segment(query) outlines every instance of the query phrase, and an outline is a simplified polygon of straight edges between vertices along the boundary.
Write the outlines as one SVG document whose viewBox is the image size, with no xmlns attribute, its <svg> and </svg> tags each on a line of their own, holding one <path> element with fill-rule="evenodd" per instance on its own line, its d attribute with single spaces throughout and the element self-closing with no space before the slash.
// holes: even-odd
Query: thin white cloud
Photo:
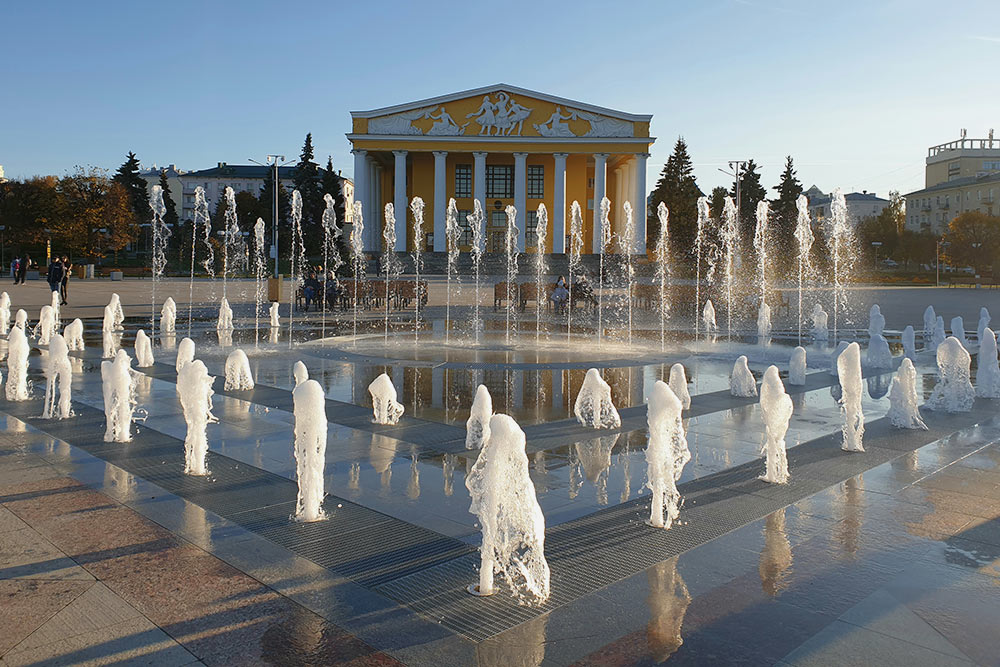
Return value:
<svg viewBox="0 0 1000 667">
<path fill-rule="evenodd" d="M 967 35 L 966 39 L 988 42 L 993 43 L 1000 43 L 1000 37 L 994 36 L 972 35 Z"/>
</svg>

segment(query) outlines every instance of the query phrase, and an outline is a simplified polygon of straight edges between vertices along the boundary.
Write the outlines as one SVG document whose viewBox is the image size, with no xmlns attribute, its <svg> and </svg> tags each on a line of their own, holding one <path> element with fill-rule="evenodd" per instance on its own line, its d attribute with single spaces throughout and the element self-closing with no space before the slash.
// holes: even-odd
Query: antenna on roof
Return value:
<svg viewBox="0 0 1000 667">
<path fill-rule="evenodd" d="M 963 127 L 960 131 L 960 135 L 961 139 L 965 139 L 967 135 L 967 130 L 964 128 Z"/>
</svg>

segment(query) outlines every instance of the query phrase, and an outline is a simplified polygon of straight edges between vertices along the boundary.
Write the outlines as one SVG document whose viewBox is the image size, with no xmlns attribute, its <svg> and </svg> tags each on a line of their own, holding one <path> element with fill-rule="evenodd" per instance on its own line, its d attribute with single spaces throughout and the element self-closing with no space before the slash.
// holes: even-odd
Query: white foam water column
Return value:
<svg viewBox="0 0 1000 667">
<path fill-rule="evenodd" d="M 927 426 L 922 419 L 918 409 L 919 397 L 916 386 L 916 371 L 912 361 L 908 358 L 904 358 L 894 377 L 889 393 L 890 407 L 886 414 L 891 424 L 899 428 L 927 430 Z"/>
<path fill-rule="evenodd" d="M 314 380 L 306 380 L 293 389 L 294 433 L 294 450 L 298 487 L 295 520 L 303 522 L 311 522 L 324 519 L 325 515 L 322 509 L 324 490 L 325 453 L 327 442 L 327 419 L 325 411 L 325 396 L 322 386 Z"/>
<path fill-rule="evenodd" d="M 176 329 L 175 325 L 176 321 L 176 304 L 172 297 L 168 296 L 164 302 L 161 310 L 160 329 L 160 333 L 174 333 Z"/>
<path fill-rule="evenodd" d="M 798 346 L 792 350 L 789 365 L 788 384 L 792 385 L 801 386 L 806 384 L 807 360 L 807 352 L 802 346 Z"/>
<path fill-rule="evenodd" d="M 468 588 L 475 595 L 491 595 L 494 591 L 494 575 L 499 573 L 517 598 L 525 601 L 542 602 L 550 596 L 550 571 L 544 556 L 545 518 L 537 501 L 534 485 L 529 476 L 525 435 L 513 418 L 502 414 L 493 416 L 489 423 L 490 435 L 465 481 L 471 497 L 470 512 L 478 517 L 482 529 L 481 560 L 479 583 Z"/>
<path fill-rule="evenodd" d="M 747 356 L 741 355 L 736 360 L 734 364 L 730 380 L 730 385 L 731 395 L 738 397 L 757 397 L 757 391 L 756 382 L 748 366 Z"/>
<path fill-rule="evenodd" d="M 135 383 L 131 366 L 131 359 L 125 350 L 119 350 L 113 361 L 102 361 L 101 369 L 106 426 L 104 438 L 105 442 L 128 442 L 131 438 L 131 427 L 133 411 L 135 404 Z"/>
<path fill-rule="evenodd" d="M 680 496 L 676 486 L 684 467 L 691 457 L 683 427 L 681 401 L 665 382 L 656 381 L 647 400 L 647 423 L 649 431 L 648 445 L 646 450 L 647 474 L 646 485 L 652 494 L 649 525 L 668 530 L 678 517 Z"/>
<path fill-rule="evenodd" d="M 229 331 L 233 329 L 233 312 L 227 298 L 223 297 L 220 301 L 217 323 L 217 331 Z"/>
<path fill-rule="evenodd" d="M 979 320 L 977 326 L 977 342 L 981 344 L 984 336 L 984 330 L 989 327 L 991 320 L 991 315 L 986 307 L 981 307 Z"/>
<path fill-rule="evenodd" d="M 255 386 L 248 357 L 242 349 L 236 349 L 228 355 L 225 365 L 225 379 L 224 390 L 252 390 Z"/>
<path fill-rule="evenodd" d="M 27 312 L 23 309 L 18 309 L 15 316 L 15 326 L 25 331 L 27 326 Z"/>
<path fill-rule="evenodd" d="M 766 439 L 762 452 L 766 455 L 765 474 L 760 477 L 764 482 L 783 484 L 787 482 L 789 477 L 785 443 L 785 437 L 793 411 L 793 405 L 791 399 L 786 392 L 780 378 L 778 368 L 772 364 L 765 372 L 760 391 L 760 407 L 765 425 Z"/>
<path fill-rule="evenodd" d="M 44 371 L 46 379 L 46 391 L 42 416 L 46 419 L 56 418 L 65 419 L 71 417 L 71 393 L 72 369 L 68 354 L 68 349 L 64 336 L 55 333 L 50 340 Z M 57 389 L 59 399 L 57 404 L 56 399 Z"/>
<path fill-rule="evenodd" d="M 812 320 L 813 324 L 812 333 L 814 340 L 821 341 L 825 341 L 829 339 L 828 316 L 820 303 L 815 303 L 812 313 Z"/>
<path fill-rule="evenodd" d="M 466 423 L 466 440 L 465 445 L 466 449 L 477 449 L 482 447 L 485 441 L 489 439 L 489 421 L 493 415 L 493 409 L 492 398 L 486 386 L 481 384 L 477 388 L 473 403 L 470 411 L 470 415 Z"/>
<path fill-rule="evenodd" d="M 48 345 L 51 337 L 55 332 L 56 326 L 55 327 L 54 311 L 50 305 L 46 305 L 41 308 L 39 320 L 38 324 L 35 330 L 35 334 L 39 345 Z"/>
<path fill-rule="evenodd" d="M 280 327 L 280 321 L 279 310 L 280 304 L 277 302 L 272 302 L 269 310 L 270 324 L 270 328 L 276 328 Z"/>
<path fill-rule="evenodd" d="M 966 336 L 963 317 L 957 316 L 951 320 L 951 329 L 952 337 L 956 338 L 961 344 L 966 350 L 969 346 Z"/>
<path fill-rule="evenodd" d="M 144 330 L 140 329 L 136 334 L 135 342 L 134 346 L 135 350 L 137 366 L 141 368 L 153 367 L 155 361 L 153 353 L 151 340 L 147 335 Z"/>
<path fill-rule="evenodd" d="M 83 337 L 84 327 L 82 320 L 76 317 L 70 324 L 66 326 L 63 333 L 68 349 L 72 351 L 79 351 L 84 349 L 84 341 Z"/>
<path fill-rule="evenodd" d="M 103 328 L 104 331 L 114 331 L 122 329 L 122 324 L 124 320 L 124 316 L 119 295 L 113 292 L 104 311 Z"/>
<path fill-rule="evenodd" d="M 936 357 L 939 379 L 925 405 L 928 409 L 953 413 L 970 411 L 975 399 L 975 390 L 970 380 L 971 356 L 956 336 L 950 336 L 938 346 Z"/>
<path fill-rule="evenodd" d="M 901 335 L 901 341 L 903 349 L 903 356 L 911 360 L 915 360 L 916 356 L 915 337 L 915 331 L 912 325 L 907 325 L 904 329 Z"/>
<path fill-rule="evenodd" d="M 612 401 L 611 387 L 603 379 L 597 369 L 592 368 L 587 371 L 574 405 L 574 414 L 581 425 L 592 428 L 618 428 L 621 424 L 620 416 Z"/>
<path fill-rule="evenodd" d="M 712 299 L 707 299 L 702 314 L 702 322 L 705 328 L 706 333 L 716 333 L 718 329 L 716 321 L 716 312 L 711 300 Z"/>
<path fill-rule="evenodd" d="M 30 349 L 24 329 L 16 326 L 8 334 L 7 371 L 6 397 L 8 401 L 24 401 L 30 398 L 27 386 L 28 360 Z"/>
<path fill-rule="evenodd" d="M 9 333 L 11 313 L 10 308 L 10 300 L 8 292 L 4 291 L 0 293 L 0 334 L 5 336 Z"/>
<path fill-rule="evenodd" d="M 998 366 L 998 357 L 996 337 L 992 329 L 986 326 L 980 335 L 980 346 L 977 359 L 976 388 L 977 395 L 984 398 L 1000 398 L 1000 366 Z"/>
<path fill-rule="evenodd" d="M 368 389 L 372 399 L 373 409 L 373 423 L 382 424 L 396 424 L 404 411 L 404 406 L 397 401 L 397 392 L 391 380 L 387 374 L 383 373 L 373 380 Z"/>
<path fill-rule="evenodd" d="M 682 410 L 689 410 L 691 406 L 691 398 L 688 387 L 688 383 L 684 366 L 680 363 L 676 363 L 671 366 L 669 374 L 668 385 L 671 390 L 674 394 L 681 402 Z"/>
<path fill-rule="evenodd" d="M 938 317 L 932 305 L 928 305 L 925 310 L 923 316 L 923 337 L 926 345 L 930 342 L 933 336 Z"/>
<path fill-rule="evenodd" d="M 183 365 L 178 372 L 176 387 L 187 428 L 184 444 L 185 452 L 185 474 L 203 476 L 208 474 L 206 459 L 208 450 L 207 433 L 207 425 L 218 421 L 212 413 L 212 397 L 214 393 L 212 386 L 215 378 L 209 375 L 205 364 L 200 360 L 193 360 Z"/>
<path fill-rule="evenodd" d="M 179 374 L 184 365 L 194 360 L 195 352 L 195 344 L 190 338 L 186 337 L 180 341 L 177 349 L 177 353 L 175 361 L 175 369 Z"/>
<path fill-rule="evenodd" d="M 866 364 L 869 368 L 876 369 L 886 369 L 891 368 L 893 363 L 891 351 L 888 343 L 884 336 L 880 333 L 874 335 L 870 340 L 866 355 Z"/>
<path fill-rule="evenodd" d="M 843 440 L 842 449 L 851 452 L 863 452 L 864 416 L 862 410 L 862 402 L 863 386 L 860 353 L 860 347 L 857 342 L 851 342 L 837 358 L 836 362 L 842 395 L 840 402 L 844 421 L 843 428 Z"/>
</svg>

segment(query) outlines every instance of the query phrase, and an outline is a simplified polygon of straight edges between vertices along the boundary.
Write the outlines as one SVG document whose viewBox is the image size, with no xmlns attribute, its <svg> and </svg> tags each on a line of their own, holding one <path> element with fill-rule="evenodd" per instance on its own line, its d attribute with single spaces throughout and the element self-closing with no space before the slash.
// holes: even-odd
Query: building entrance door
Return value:
<svg viewBox="0 0 1000 667">
<path fill-rule="evenodd" d="M 488 230 L 488 235 L 487 252 L 501 254 L 505 253 L 506 249 L 505 245 L 507 225 L 507 218 L 504 210 L 493 210 L 490 214 Z"/>
</svg>

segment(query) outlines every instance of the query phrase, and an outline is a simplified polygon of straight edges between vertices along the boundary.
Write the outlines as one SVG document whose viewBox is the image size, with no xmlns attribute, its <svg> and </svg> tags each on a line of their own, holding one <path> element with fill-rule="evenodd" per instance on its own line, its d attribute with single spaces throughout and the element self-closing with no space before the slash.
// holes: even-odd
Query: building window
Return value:
<svg viewBox="0 0 1000 667">
<path fill-rule="evenodd" d="M 527 168 L 527 198 L 544 198 L 544 166 L 540 165 L 529 165 Z"/>
<path fill-rule="evenodd" d="M 468 216 L 472 213 L 468 210 L 458 210 L 458 223 L 460 230 L 459 246 L 472 246 L 472 227 L 468 220 Z"/>
<path fill-rule="evenodd" d="M 537 223 L 538 225 L 537 211 L 526 211 L 526 243 L 527 247 L 537 247 Z"/>
<path fill-rule="evenodd" d="M 983 170 L 1000 170 L 1000 161 L 983 161 Z"/>
<path fill-rule="evenodd" d="M 505 211 L 499 210 L 495 210 L 491 212 L 490 221 L 491 227 L 496 228 L 506 228 L 507 224 L 507 219 Z"/>
<path fill-rule="evenodd" d="M 488 165 L 486 171 L 486 178 L 487 198 L 492 199 L 506 199 L 513 198 L 513 167 L 509 165 Z"/>
<path fill-rule="evenodd" d="M 472 166 L 467 164 L 463 164 L 455 166 L 455 181 L 454 196 L 457 198 L 463 198 L 472 197 Z"/>
</svg>

